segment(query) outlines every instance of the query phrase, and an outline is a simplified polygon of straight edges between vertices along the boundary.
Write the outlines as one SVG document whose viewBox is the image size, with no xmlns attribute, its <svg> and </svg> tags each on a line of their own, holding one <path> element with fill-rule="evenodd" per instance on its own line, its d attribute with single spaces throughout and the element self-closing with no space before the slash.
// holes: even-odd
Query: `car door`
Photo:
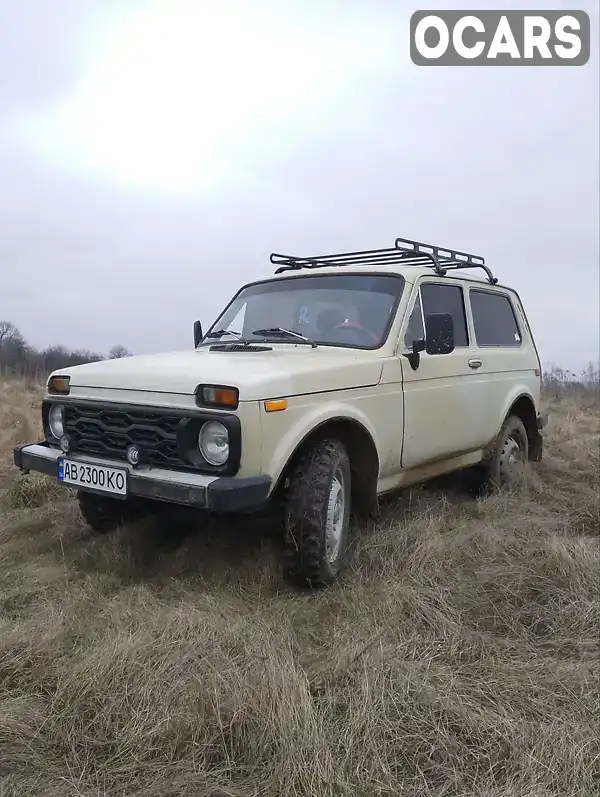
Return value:
<svg viewBox="0 0 600 797">
<path fill-rule="evenodd" d="M 417 283 L 412 307 L 407 314 L 399 343 L 402 364 L 404 407 L 404 432 L 401 463 L 404 470 L 437 460 L 448 458 L 477 450 L 486 444 L 485 435 L 485 384 L 477 372 L 477 365 L 473 362 L 477 357 L 471 338 L 465 306 L 466 299 L 462 281 L 450 278 L 444 279 L 424 277 Z M 424 339 L 425 318 L 431 313 L 450 313 L 454 320 L 455 349 L 450 353 L 433 355 L 421 352 L 419 366 L 414 370 L 405 354 L 411 351 L 413 340 Z"/>
</svg>

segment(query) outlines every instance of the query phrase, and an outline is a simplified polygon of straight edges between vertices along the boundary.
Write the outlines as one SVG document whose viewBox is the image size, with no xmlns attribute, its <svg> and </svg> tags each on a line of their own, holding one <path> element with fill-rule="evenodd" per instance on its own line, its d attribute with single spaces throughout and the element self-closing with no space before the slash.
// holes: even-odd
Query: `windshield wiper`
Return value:
<svg viewBox="0 0 600 797">
<path fill-rule="evenodd" d="M 222 329 L 213 331 L 206 334 L 205 338 L 219 338 L 227 334 L 233 335 L 240 339 L 243 338 L 241 334 L 235 331 L 228 329 Z"/>
<path fill-rule="evenodd" d="M 219 339 L 226 335 L 230 335 L 234 336 L 239 340 L 244 343 L 246 342 L 240 333 L 232 330 L 226 329 L 222 329 L 210 332 L 205 335 L 205 339 Z"/>
<path fill-rule="evenodd" d="M 292 337 L 315 348 L 317 347 L 317 344 L 309 338 L 299 333 L 286 329 L 278 327 L 279 328 L 270 328 L 254 330 L 251 334 L 255 335 L 273 337 Z"/>
</svg>

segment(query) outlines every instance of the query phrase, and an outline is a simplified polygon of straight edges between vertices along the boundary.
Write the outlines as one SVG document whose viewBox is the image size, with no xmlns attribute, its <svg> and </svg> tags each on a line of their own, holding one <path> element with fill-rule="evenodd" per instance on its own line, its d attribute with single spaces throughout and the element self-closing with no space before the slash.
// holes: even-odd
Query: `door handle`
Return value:
<svg viewBox="0 0 600 797">
<path fill-rule="evenodd" d="M 482 365 L 482 361 L 479 359 L 468 359 L 468 364 L 470 368 L 475 369 L 480 368 Z"/>
</svg>

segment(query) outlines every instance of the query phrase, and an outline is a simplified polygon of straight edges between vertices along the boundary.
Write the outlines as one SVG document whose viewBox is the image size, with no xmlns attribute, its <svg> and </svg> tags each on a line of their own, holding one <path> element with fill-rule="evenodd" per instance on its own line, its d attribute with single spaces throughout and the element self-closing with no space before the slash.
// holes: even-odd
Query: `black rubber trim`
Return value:
<svg viewBox="0 0 600 797">
<path fill-rule="evenodd" d="M 247 509 L 256 508 L 266 503 L 271 483 L 271 478 L 267 476 L 258 476 L 239 479 L 231 478 L 218 478 L 209 485 L 207 489 L 208 498 L 207 503 L 208 508 L 216 512 L 234 512 Z"/>
<path fill-rule="evenodd" d="M 272 480 L 268 476 L 250 477 L 240 479 L 224 477 L 215 479 L 207 487 L 173 483 L 139 477 L 134 470 L 130 470 L 128 476 L 130 495 L 191 506 L 207 508 L 216 512 L 235 512 L 259 507 L 266 503 Z M 56 460 L 38 456 L 23 450 L 31 443 L 13 448 L 14 464 L 24 471 L 34 470 L 56 478 L 57 470 Z M 49 448 L 47 443 L 42 442 L 37 444 Z"/>
<path fill-rule="evenodd" d="M 51 448 L 46 441 L 35 443 L 30 443 L 18 446 L 13 449 L 13 456 L 15 465 L 23 471 L 35 470 L 45 474 L 55 476 L 57 468 L 56 461 L 29 454 L 22 450 L 32 445 L 39 445 L 47 448 Z"/>
<path fill-rule="evenodd" d="M 22 469 L 22 463 L 21 450 L 23 446 L 18 446 L 13 449 L 13 457 L 15 466 Z"/>
</svg>

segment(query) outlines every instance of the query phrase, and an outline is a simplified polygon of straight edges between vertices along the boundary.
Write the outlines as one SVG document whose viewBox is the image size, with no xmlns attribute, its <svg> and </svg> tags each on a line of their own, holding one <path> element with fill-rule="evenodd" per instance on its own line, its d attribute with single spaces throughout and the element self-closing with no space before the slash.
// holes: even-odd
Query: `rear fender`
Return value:
<svg viewBox="0 0 600 797">
<path fill-rule="evenodd" d="M 530 447 L 529 457 L 530 461 L 539 461 L 542 455 L 543 439 L 540 431 L 539 410 L 535 397 L 527 385 L 517 383 L 507 396 L 498 427 L 498 434 L 507 417 L 514 414 L 522 419 L 526 428 Z M 497 434 L 488 447 L 488 455 L 492 452 L 497 441 Z"/>
</svg>

